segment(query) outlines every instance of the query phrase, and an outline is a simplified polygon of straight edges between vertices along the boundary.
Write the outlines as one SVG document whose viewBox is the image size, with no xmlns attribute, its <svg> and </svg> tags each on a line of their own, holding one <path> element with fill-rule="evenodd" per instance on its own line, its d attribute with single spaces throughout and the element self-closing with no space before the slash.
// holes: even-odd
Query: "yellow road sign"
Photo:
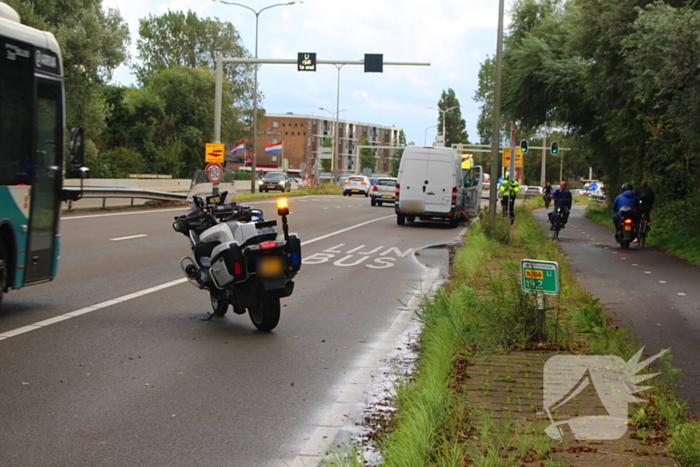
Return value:
<svg viewBox="0 0 700 467">
<path fill-rule="evenodd" d="M 206 143 L 205 148 L 205 163 L 224 163 L 224 155 L 225 145 L 217 143 Z"/>
<path fill-rule="evenodd" d="M 510 166 L 510 148 L 503 148 L 503 166 L 507 171 Z M 516 148 L 516 152 L 515 167 L 523 169 L 523 156 L 521 148 Z"/>
</svg>

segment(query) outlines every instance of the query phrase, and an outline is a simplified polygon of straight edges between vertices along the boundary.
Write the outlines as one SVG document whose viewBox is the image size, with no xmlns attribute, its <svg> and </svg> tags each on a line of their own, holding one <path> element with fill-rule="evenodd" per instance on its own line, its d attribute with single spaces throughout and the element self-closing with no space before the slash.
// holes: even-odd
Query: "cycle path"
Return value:
<svg viewBox="0 0 700 467">
<path fill-rule="evenodd" d="M 628 250 L 622 250 L 615 241 L 612 229 L 585 218 L 585 206 L 574 205 L 566 228 L 560 231 L 558 243 L 564 254 L 570 258 L 572 269 L 581 284 L 593 295 L 600 298 L 603 305 L 617 325 L 634 333 L 648 355 L 653 355 L 663 349 L 670 348 L 673 359 L 673 366 L 681 370 L 679 381 L 679 395 L 688 402 L 688 407 L 692 415 L 700 417 L 700 268 L 648 245 L 642 248 L 635 244 Z M 545 228 L 549 229 L 546 210 L 542 208 L 532 212 Z"/>
</svg>

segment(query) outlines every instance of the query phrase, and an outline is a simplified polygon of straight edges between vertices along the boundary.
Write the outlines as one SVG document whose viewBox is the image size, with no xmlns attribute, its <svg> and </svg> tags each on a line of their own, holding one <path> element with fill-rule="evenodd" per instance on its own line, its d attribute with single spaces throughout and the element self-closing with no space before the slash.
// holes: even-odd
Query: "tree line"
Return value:
<svg viewBox="0 0 700 467">
<path fill-rule="evenodd" d="M 512 9 L 511 26 L 504 43 L 502 101 L 503 122 L 516 122 L 524 135 L 540 135 L 553 129 L 559 132 L 560 143 L 572 148 L 573 160 L 564 159 L 564 172 L 568 177 L 579 176 L 590 166 L 596 176 L 605 182 L 609 199 L 616 196 L 622 183 L 629 182 L 636 186 L 645 178 L 656 191 L 660 227 L 669 231 L 697 232 L 699 226 L 700 187 L 694 176 L 700 168 L 700 120 L 696 109 L 700 98 L 700 75 L 698 71 L 700 52 L 700 4 L 695 1 L 669 0 L 517 0 Z M 492 107 L 494 56 L 482 62 L 479 74 L 480 87 L 474 98 L 482 104 L 478 132 L 482 141 L 489 135 Z"/>
<path fill-rule="evenodd" d="M 187 178 L 202 165 L 204 144 L 211 141 L 213 134 L 212 106 L 215 82 L 214 70 L 216 56 L 220 54 L 227 57 L 251 57 L 234 26 L 217 18 L 200 18 L 193 12 L 172 12 L 140 18 L 136 62 L 130 66 L 139 84 L 128 87 L 109 85 L 114 69 L 131 61 L 128 51 L 131 40 L 128 27 L 116 9 L 103 9 L 101 0 L 3 0 L 18 12 L 23 24 L 53 33 L 62 49 L 65 86 L 67 128 L 78 126 L 85 128 L 86 163 L 90 168 L 89 177 L 123 178 L 130 173 L 168 174 Z M 243 140 L 252 121 L 253 65 L 227 65 L 225 69 L 221 133 L 223 141 Z"/>
</svg>

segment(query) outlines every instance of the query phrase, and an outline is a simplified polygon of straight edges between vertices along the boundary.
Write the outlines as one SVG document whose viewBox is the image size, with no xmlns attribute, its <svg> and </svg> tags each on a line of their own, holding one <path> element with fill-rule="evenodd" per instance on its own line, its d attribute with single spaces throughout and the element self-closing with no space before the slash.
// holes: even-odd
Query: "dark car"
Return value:
<svg viewBox="0 0 700 467">
<path fill-rule="evenodd" d="M 291 190 L 291 180 L 285 173 L 281 172 L 269 172 L 262 177 L 260 184 L 260 192 L 267 192 L 271 190 L 278 190 L 282 192 L 287 192 Z"/>
</svg>

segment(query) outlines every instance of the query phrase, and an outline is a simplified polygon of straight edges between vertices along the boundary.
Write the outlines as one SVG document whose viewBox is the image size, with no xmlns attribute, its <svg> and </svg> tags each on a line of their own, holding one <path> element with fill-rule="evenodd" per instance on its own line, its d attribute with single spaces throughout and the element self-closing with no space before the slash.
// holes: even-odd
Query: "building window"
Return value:
<svg viewBox="0 0 700 467">
<path fill-rule="evenodd" d="M 275 121 L 275 122 L 272 123 L 272 127 L 274 128 L 278 128 L 279 127 L 279 123 Z"/>
<path fill-rule="evenodd" d="M 309 137 L 307 137 L 307 147 L 310 147 L 311 145 L 311 138 Z"/>
<path fill-rule="evenodd" d="M 275 138 L 276 139 L 273 139 L 271 144 L 277 144 L 278 142 L 279 141 Z"/>
</svg>

